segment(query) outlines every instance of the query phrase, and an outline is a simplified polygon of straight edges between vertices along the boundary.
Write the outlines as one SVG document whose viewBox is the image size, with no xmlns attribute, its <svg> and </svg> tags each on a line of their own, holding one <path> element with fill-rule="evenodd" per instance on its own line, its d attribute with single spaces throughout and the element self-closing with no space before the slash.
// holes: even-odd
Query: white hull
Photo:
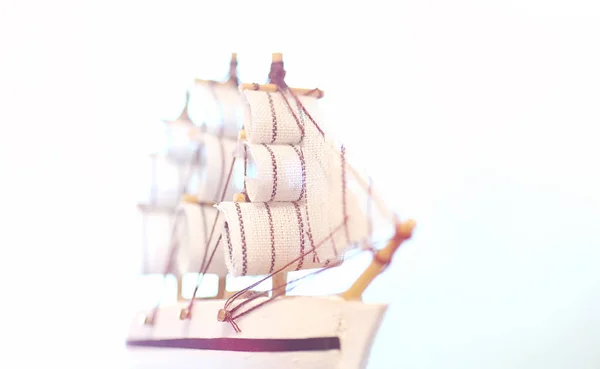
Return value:
<svg viewBox="0 0 600 369">
<path fill-rule="evenodd" d="M 171 368 L 234 369 L 238 368 L 257 369 L 363 369 L 366 365 L 371 345 L 387 306 L 379 304 L 367 304 L 357 301 L 347 301 L 334 297 L 283 297 L 269 303 L 236 320 L 242 333 L 236 333 L 230 323 L 217 321 L 217 312 L 224 307 L 224 300 L 198 301 L 194 304 L 191 320 L 179 320 L 180 310 L 186 307 L 186 303 L 160 308 L 154 326 L 142 325 L 143 314 L 133 322 L 128 337 L 130 358 L 134 368 Z M 219 350 L 198 349 L 199 345 L 219 344 Z M 178 346 L 178 348 L 147 347 L 148 344 Z M 247 305 L 259 303 L 267 298 L 260 298 Z M 237 339 L 245 339 L 243 349 Z"/>
</svg>

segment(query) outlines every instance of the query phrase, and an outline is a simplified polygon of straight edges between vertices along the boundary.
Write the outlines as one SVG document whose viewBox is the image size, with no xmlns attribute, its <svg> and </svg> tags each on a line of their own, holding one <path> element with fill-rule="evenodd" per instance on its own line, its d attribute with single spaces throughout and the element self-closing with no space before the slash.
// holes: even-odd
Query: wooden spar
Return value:
<svg viewBox="0 0 600 369">
<path fill-rule="evenodd" d="M 197 196 L 190 194 L 184 194 L 181 199 L 181 201 L 185 203 L 196 204 L 203 206 L 207 206 L 211 207 L 215 205 L 215 202 L 204 202 L 199 200 Z"/>
<path fill-rule="evenodd" d="M 285 78 L 286 72 L 283 66 L 283 58 L 282 53 L 273 53 L 272 58 L 271 69 L 269 75 L 269 84 L 256 84 L 244 83 L 239 86 L 241 91 L 248 90 L 254 90 L 274 93 L 278 91 L 288 89 L 298 96 L 313 96 L 317 98 L 321 98 L 324 96 L 324 92 L 317 88 L 313 89 L 299 88 L 290 88 L 285 82 Z"/>
<path fill-rule="evenodd" d="M 396 225 L 396 231 L 394 236 L 385 247 L 374 254 L 373 260 L 367 268 L 358 278 L 349 289 L 340 295 L 343 298 L 347 300 L 361 300 L 363 293 L 373 280 L 380 274 L 381 274 L 390 263 L 394 254 L 400 245 L 406 240 L 410 239 L 414 228 L 416 224 L 413 220 L 409 220 L 409 221 Z"/>
<path fill-rule="evenodd" d="M 240 91 L 251 90 L 269 92 L 274 93 L 279 91 L 279 86 L 275 84 L 257 84 L 244 83 L 240 84 Z M 324 96 L 324 91 L 317 88 L 316 89 L 296 88 L 288 88 L 298 96 L 313 96 L 320 99 Z"/>
</svg>

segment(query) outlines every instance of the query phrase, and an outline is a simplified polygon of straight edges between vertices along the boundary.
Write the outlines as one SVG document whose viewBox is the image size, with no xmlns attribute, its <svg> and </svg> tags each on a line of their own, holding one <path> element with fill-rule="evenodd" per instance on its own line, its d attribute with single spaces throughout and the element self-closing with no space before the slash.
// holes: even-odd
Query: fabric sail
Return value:
<svg viewBox="0 0 600 369">
<path fill-rule="evenodd" d="M 177 251 L 178 255 L 176 268 L 180 275 L 187 273 L 196 273 L 200 271 L 203 263 L 207 263 L 218 240 L 217 236 L 213 238 L 210 244 L 207 244 L 214 221 L 217 219 L 216 230 L 222 230 L 224 221 L 222 217 L 217 218 L 218 211 L 213 207 L 189 203 L 185 203 L 180 205 L 177 213 L 173 241 Z M 216 274 L 221 277 L 227 276 L 227 269 L 225 265 L 223 252 L 215 252 L 206 273 Z"/>
<path fill-rule="evenodd" d="M 358 198 L 348 189 L 348 164 L 344 157 L 344 150 L 328 139 L 312 121 L 320 122 L 317 98 L 308 96 L 295 97 L 288 92 L 243 91 L 249 106 L 250 119 L 245 125 L 246 133 L 245 152 L 257 168 L 255 175 L 245 177 L 249 202 L 221 202 L 217 206 L 224 216 L 226 221 L 223 235 L 225 260 L 229 273 L 236 276 L 269 274 L 298 258 L 286 271 L 324 267 L 342 259 L 345 251 L 368 238 L 370 230 L 369 224 Z"/>
<path fill-rule="evenodd" d="M 226 199 L 230 199 L 235 192 L 240 192 L 243 186 L 242 163 L 237 163 L 231 179 L 227 184 L 229 168 L 236 149 L 237 142 L 236 138 L 247 110 L 237 86 L 230 84 L 216 84 L 196 84 L 191 90 L 188 111 L 191 122 L 183 128 L 188 129 L 179 136 L 192 138 L 194 151 L 183 160 L 172 161 L 173 172 L 178 172 L 177 188 L 172 188 L 169 194 L 173 211 L 167 235 L 171 236 L 170 241 L 161 240 L 164 249 L 160 254 L 164 256 L 162 260 L 167 260 L 167 249 L 175 252 L 171 271 L 181 274 L 200 272 L 203 261 L 207 262 L 224 227 L 224 217 L 217 217 L 218 210 L 210 205 L 220 200 L 224 190 Z M 209 267 L 205 272 L 222 276 L 227 274 L 222 250 L 218 250 L 214 255 Z M 181 196 L 185 193 L 194 195 L 200 203 L 180 203 Z M 215 218 L 217 222 L 211 243 L 207 244 Z M 165 268 L 161 265 L 160 270 Z"/>
</svg>

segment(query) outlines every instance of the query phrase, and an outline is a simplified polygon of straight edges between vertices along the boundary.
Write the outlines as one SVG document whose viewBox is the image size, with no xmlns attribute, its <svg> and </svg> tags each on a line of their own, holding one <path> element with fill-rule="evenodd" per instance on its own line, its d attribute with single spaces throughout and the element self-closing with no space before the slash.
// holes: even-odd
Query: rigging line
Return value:
<svg viewBox="0 0 600 369">
<path fill-rule="evenodd" d="M 246 300 L 245 300 L 229 311 L 224 311 L 228 321 L 233 325 L 235 330 L 239 332 L 239 326 L 234 321 L 239 318 L 264 305 L 272 301 L 283 294 L 283 292 L 281 292 L 268 299 L 234 316 L 233 313 L 246 304 L 262 296 L 260 295 L 254 296 Z M 272 292 L 279 290 L 304 279 L 322 273 L 322 272 L 338 266 L 347 261 L 352 259 L 366 251 L 370 251 L 374 254 L 378 249 L 372 248 L 370 249 L 365 249 L 346 257 L 344 261 L 340 261 L 326 266 L 313 272 L 297 278 L 284 285 L 282 285 L 270 290 Z M 295 284 L 285 291 L 287 292 L 291 291 L 300 284 Z"/>
<path fill-rule="evenodd" d="M 362 249 L 354 248 L 351 250 L 359 250 L 349 256 L 345 257 L 343 261 L 339 261 L 335 263 L 327 265 L 316 271 L 300 277 L 286 283 L 268 291 L 275 291 L 279 290 L 310 276 L 318 274 L 327 269 L 341 265 L 342 263 L 352 259 L 366 251 L 369 251 L 374 253 L 378 251 L 377 247 L 372 246 L 369 248 Z M 277 271 L 245 288 L 244 290 L 238 292 L 229 298 L 231 300 L 235 300 L 238 296 L 259 285 L 267 279 L 280 272 L 287 267 L 293 264 L 304 256 L 300 255 L 285 266 L 281 268 Z M 243 301 L 230 310 L 230 313 L 233 313 L 243 306 L 257 298 L 261 297 L 261 295 L 257 295 Z M 312 251 L 323 244 L 324 244 L 328 237 L 332 237 L 336 232 L 340 230 L 341 225 L 323 240 L 314 248 L 303 255 L 307 255 Z M 390 239 L 384 239 L 386 240 L 372 241 L 371 245 L 387 243 Z M 288 291 L 293 290 L 297 285 L 291 287 Z M 233 301 L 231 301 L 228 306 L 227 301 L 225 308 L 229 306 Z"/>
<path fill-rule="evenodd" d="M 218 238 L 216 242 L 216 244 L 212 251 L 205 269 L 203 269 L 199 272 L 199 276 L 197 280 L 193 295 L 191 301 L 192 301 L 196 298 L 199 287 L 202 283 L 205 274 L 208 269 L 209 268 L 217 249 L 220 244 L 222 237 L 222 233 Z M 188 306 L 188 311 L 191 312 L 191 307 L 192 309 L 193 305 L 190 301 L 190 303 Z M 208 253 L 206 251 L 205 255 Z"/>
<path fill-rule="evenodd" d="M 202 280 L 203 271 L 207 270 L 210 264 L 205 267 L 206 261 L 206 257 L 208 253 L 204 253 L 203 260 L 200 268 L 199 275 L 196 282 L 196 286 L 193 293 L 192 298 L 188 307 L 189 311 L 191 311 L 192 306 L 201 282 Z M 226 181 L 220 199 L 220 203 L 225 198 L 227 188 L 231 179 L 232 174 L 235 164 L 236 159 L 234 155 L 231 162 L 231 163 Z M 210 234 L 206 243 L 205 248 L 208 251 L 211 242 L 213 238 L 214 232 L 220 215 L 220 211 L 218 211 L 215 216 L 211 230 Z M 217 242 L 213 251 L 213 255 L 216 250 L 218 246 Z"/>
<path fill-rule="evenodd" d="M 305 115 L 306 115 L 323 137 L 325 137 L 325 133 L 324 132 L 310 114 L 304 106 L 300 101 L 298 97 L 293 91 L 293 90 L 289 89 L 290 93 L 295 100 L 298 106 L 301 108 Z M 286 101 L 287 103 L 287 98 Z M 289 107 L 289 102 L 288 105 Z"/>
<path fill-rule="evenodd" d="M 389 218 L 392 222 L 396 223 L 398 218 L 396 214 L 395 214 L 383 204 L 383 201 L 377 196 L 373 193 L 371 193 L 376 206 L 377 206 L 384 217 Z M 296 102 L 301 108 L 305 115 L 306 115 L 323 137 L 326 137 L 323 131 L 318 124 L 313 118 L 305 107 L 300 101 L 296 94 L 290 89 L 290 94 L 295 98 Z M 367 191 L 369 186 L 355 168 L 348 164 L 348 169 L 351 174 L 355 177 L 363 189 L 363 190 Z"/>
<path fill-rule="evenodd" d="M 229 318 L 232 324 L 234 324 L 234 330 L 236 327 L 239 332 L 239 328 L 234 321 L 242 317 L 274 300 L 283 294 L 283 292 L 279 292 L 281 293 L 276 294 L 270 298 L 246 310 L 241 312 L 233 317 L 233 313 L 238 310 L 239 307 L 248 302 L 252 301 L 260 296 L 260 295 L 253 297 L 250 299 L 246 300 L 226 314 Z M 335 263 L 327 266 L 307 275 L 298 278 L 291 282 L 290 283 L 299 281 L 309 276 L 313 276 L 322 272 L 330 269 L 341 264 L 342 263 Z M 271 290 L 271 291 L 275 291 L 283 288 L 287 286 L 287 284 Z M 288 291 L 293 290 L 297 285 L 291 287 Z"/>
<path fill-rule="evenodd" d="M 202 143 L 195 149 L 191 159 L 187 164 L 187 170 L 184 177 L 186 177 L 180 182 L 179 191 L 179 197 L 183 196 L 187 191 L 186 191 L 189 185 L 189 183 L 193 174 L 194 164 L 200 164 L 201 157 Z"/>
<path fill-rule="evenodd" d="M 344 219 L 340 225 L 338 226 L 314 247 L 299 256 L 280 268 L 274 272 L 266 276 L 260 280 L 252 284 L 244 289 L 237 292 L 228 299 L 225 304 L 225 308 L 229 306 L 238 296 L 246 292 L 250 289 L 255 287 L 272 276 L 277 274 L 281 272 L 298 261 L 300 258 L 304 257 L 312 252 L 321 246 L 339 230 L 346 223 L 347 219 Z"/>
<path fill-rule="evenodd" d="M 175 214 L 175 218 L 172 226 L 169 251 L 169 256 L 165 265 L 163 275 L 163 283 L 164 279 L 172 268 L 173 267 L 174 257 L 179 248 L 180 241 L 178 237 L 176 237 L 176 233 L 178 222 L 179 217 L 183 216 L 183 212 L 180 208 Z M 159 296 L 157 303 L 154 308 L 152 312 L 152 321 L 154 322 L 156 319 L 159 307 L 162 299 Z"/>
<path fill-rule="evenodd" d="M 235 331 L 239 333 L 241 331 L 235 320 L 259 308 L 272 301 L 284 293 L 281 292 L 262 302 L 234 316 L 233 314 L 246 304 L 262 296 L 260 295 L 256 295 L 241 302 L 232 309 L 227 311 L 227 307 L 238 297 L 252 288 L 255 287 L 270 277 L 268 276 L 244 289 L 228 299 L 223 309 L 219 312 L 222 317 L 222 321 L 227 321 L 232 325 Z M 302 276 L 282 285 L 270 290 L 273 292 L 285 288 L 289 285 L 300 281 L 305 278 L 319 274 L 326 270 L 340 265 L 345 261 L 352 259 L 366 251 L 377 252 L 376 248 L 372 247 L 369 249 L 360 250 L 341 261 L 326 266 L 312 273 Z M 295 284 L 285 291 L 290 291 L 297 287 L 300 284 Z M 339 225 L 337 230 L 331 233 L 328 237 L 332 237 L 334 233 L 340 229 L 341 225 Z M 285 266 L 270 276 L 275 275 L 288 266 Z M 387 242 L 386 240 L 372 242 L 372 244 Z M 287 265 L 291 265 L 297 261 L 302 255 Z M 325 243 L 326 238 L 321 241 L 317 247 Z M 307 254 L 311 252 L 310 250 Z"/>
<path fill-rule="evenodd" d="M 287 98 L 285 95 L 285 91 L 281 91 L 283 90 L 278 86 L 277 85 L 277 90 L 283 98 L 288 108 L 300 130 L 301 134 L 301 141 L 302 141 L 305 135 L 305 128 L 303 122 L 300 121 L 296 115 L 293 108 L 292 107 Z M 287 91 L 290 91 L 291 94 L 294 95 L 292 91 L 288 87 Z"/>
<path fill-rule="evenodd" d="M 224 305 L 224 308 L 219 311 L 219 317 L 223 317 L 221 321 L 228 321 L 238 333 L 240 331 L 235 321 L 236 318 L 240 317 L 272 300 L 279 295 L 275 296 L 244 312 L 235 317 L 232 314 L 244 305 L 258 297 L 258 296 L 253 297 L 242 302 L 230 310 L 227 309 L 236 299 L 249 290 L 276 274 L 281 272 L 315 250 L 317 248 L 321 246 L 326 242 L 328 238 L 333 237 L 334 233 L 342 227 L 346 223 L 347 219 L 344 219 L 342 223 L 332 232 L 314 247 L 288 263 L 276 271 L 236 293 L 227 299 Z"/>
</svg>

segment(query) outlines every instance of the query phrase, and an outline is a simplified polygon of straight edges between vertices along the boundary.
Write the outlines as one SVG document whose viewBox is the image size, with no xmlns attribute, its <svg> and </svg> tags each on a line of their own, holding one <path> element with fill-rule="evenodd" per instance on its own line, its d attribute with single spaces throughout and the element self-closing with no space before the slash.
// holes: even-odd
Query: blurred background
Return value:
<svg viewBox="0 0 600 369">
<path fill-rule="evenodd" d="M 175 119 L 182 110 L 186 86 L 195 78 L 224 79 L 231 51 L 238 53 L 240 80 L 264 83 L 272 52 L 283 52 L 289 86 L 323 88 L 326 117 L 349 147 L 361 147 L 361 157 L 386 198 L 402 217 L 414 217 L 419 224 L 413 240 L 402 248 L 389 269 L 367 292 L 365 300 L 391 304 L 372 351 L 369 368 L 600 368 L 600 129 L 600 6 L 590 0 L 459 1 L 381 2 L 109 1 L 0 2 L 0 244 L 2 360 L 12 367 L 50 366 L 98 368 L 127 368 L 123 339 L 133 311 L 145 298 L 137 282 L 140 234 L 136 198 L 139 160 L 152 144 L 150 131 L 164 119 Z"/>
</svg>

